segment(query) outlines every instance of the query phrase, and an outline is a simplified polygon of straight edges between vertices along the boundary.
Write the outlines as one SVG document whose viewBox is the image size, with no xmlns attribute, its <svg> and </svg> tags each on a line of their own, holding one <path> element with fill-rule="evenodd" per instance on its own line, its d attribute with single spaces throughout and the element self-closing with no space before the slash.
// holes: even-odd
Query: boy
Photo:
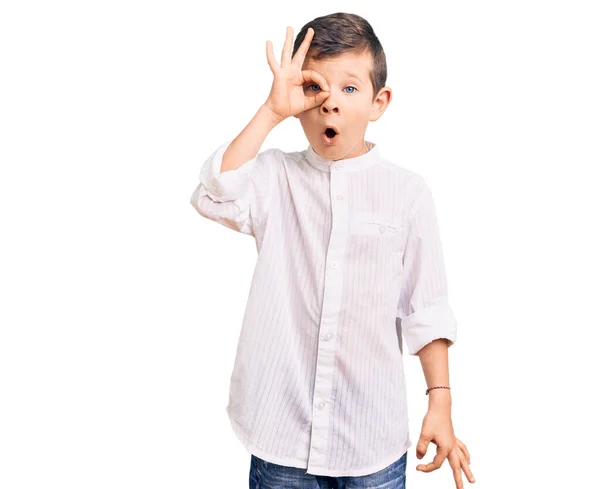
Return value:
<svg viewBox="0 0 600 489">
<path fill-rule="evenodd" d="M 418 174 L 382 159 L 375 144 L 364 139 L 368 123 L 379 119 L 391 101 L 391 89 L 385 85 L 387 72 L 384 52 L 368 21 L 355 14 L 337 13 L 314 19 L 302 28 L 292 48 L 293 30 L 288 26 L 280 67 L 274 59 L 271 42 L 267 40 L 267 59 L 274 76 L 271 92 L 252 120 L 233 141 L 224 142 L 205 162 L 190 202 L 201 215 L 256 239 L 258 256 L 232 374 L 227 412 L 236 435 L 251 455 L 250 488 L 289 487 L 368 487 L 385 483 L 388 488 L 405 488 L 405 467 L 410 443 L 401 337 L 405 338 L 410 355 L 419 355 L 428 386 L 429 405 L 417 448 L 417 458 L 423 458 L 430 440 L 438 446 L 434 462 L 416 468 L 426 472 L 436 470 L 448 457 L 458 489 L 463 487 L 461 468 L 473 483 L 468 449 L 453 433 L 448 375 L 448 348 L 456 341 L 456 322 L 448 303 L 444 265 L 433 200 L 429 187 Z M 275 148 L 258 153 L 267 135 L 277 124 L 291 116 L 299 119 L 310 145 L 304 151 L 287 153 Z"/>
</svg>

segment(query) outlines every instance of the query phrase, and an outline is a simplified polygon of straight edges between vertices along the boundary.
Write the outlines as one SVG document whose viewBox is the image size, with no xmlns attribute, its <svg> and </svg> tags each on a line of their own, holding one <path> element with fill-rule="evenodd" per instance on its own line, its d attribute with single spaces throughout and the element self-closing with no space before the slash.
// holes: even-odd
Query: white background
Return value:
<svg viewBox="0 0 600 489">
<path fill-rule="evenodd" d="M 580 1 L 274 2 L 118 1 L 98 2 L 3 2 L 0 8 L 0 258 L 0 486 L 4 488 L 247 488 L 250 456 L 234 436 L 225 411 L 231 371 L 256 255 L 255 240 L 201 217 L 189 203 L 201 165 L 219 144 L 238 135 L 268 95 L 272 79 L 265 53 L 266 40 L 272 40 L 279 60 L 287 24 L 298 30 L 314 17 L 340 11 L 362 14 L 372 25 L 386 52 L 393 101 L 384 115 L 369 127 L 366 138 L 379 144 L 382 156 L 421 174 L 431 186 L 437 204 L 453 310 L 459 323 L 457 343 L 449 349 L 454 429 L 471 451 L 474 488 L 591 487 L 597 483 L 598 401 L 599 279 L 600 39 L 598 3 Z M 417 472 L 416 445 L 427 406 L 426 385 L 418 357 L 406 357 L 411 440 L 407 471 L 407 488 L 454 488 L 449 462 L 431 474 Z M 291 117 L 275 128 L 261 149 L 301 150 L 309 146 L 298 120 Z M 432 443 L 424 461 L 432 461 L 436 446 Z"/>
</svg>

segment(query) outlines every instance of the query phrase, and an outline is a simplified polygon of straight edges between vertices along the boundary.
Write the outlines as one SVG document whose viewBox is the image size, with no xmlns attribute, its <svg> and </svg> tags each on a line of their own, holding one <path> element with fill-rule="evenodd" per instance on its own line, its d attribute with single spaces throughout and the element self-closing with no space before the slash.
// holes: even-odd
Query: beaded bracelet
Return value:
<svg viewBox="0 0 600 489">
<path fill-rule="evenodd" d="M 446 386 L 433 386 L 435 387 L 431 387 L 426 390 L 425 394 L 428 395 L 431 390 L 439 388 L 445 388 L 450 390 L 450 387 Z"/>
</svg>

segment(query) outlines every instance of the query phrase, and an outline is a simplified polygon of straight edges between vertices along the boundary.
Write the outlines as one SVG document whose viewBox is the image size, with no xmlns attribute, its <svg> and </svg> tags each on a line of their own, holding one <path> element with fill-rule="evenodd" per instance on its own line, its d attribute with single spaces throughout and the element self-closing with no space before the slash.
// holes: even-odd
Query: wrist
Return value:
<svg viewBox="0 0 600 489">
<path fill-rule="evenodd" d="M 270 108 L 266 102 L 259 108 L 259 113 L 263 114 L 269 121 L 273 127 L 275 126 L 285 119 L 277 114 Z"/>
<path fill-rule="evenodd" d="M 452 399 L 448 392 L 444 392 L 432 395 L 433 391 L 429 393 L 429 402 L 428 409 L 431 411 L 452 411 Z M 444 389 L 435 389 L 438 390 L 446 390 Z"/>
<path fill-rule="evenodd" d="M 428 394 L 429 398 L 429 408 L 450 408 L 452 403 L 450 389 L 440 388 L 430 390 Z"/>
</svg>

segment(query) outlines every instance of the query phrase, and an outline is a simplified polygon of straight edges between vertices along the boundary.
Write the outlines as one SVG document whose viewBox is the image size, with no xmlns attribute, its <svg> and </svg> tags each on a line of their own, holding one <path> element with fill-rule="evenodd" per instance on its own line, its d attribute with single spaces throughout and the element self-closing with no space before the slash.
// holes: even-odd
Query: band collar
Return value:
<svg viewBox="0 0 600 489">
<path fill-rule="evenodd" d="M 303 154 L 308 163 L 312 166 L 322 171 L 331 172 L 332 166 L 337 170 L 346 170 L 351 171 L 364 169 L 373 165 L 379 159 L 379 149 L 377 145 L 369 141 L 365 141 L 368 151 L 361 155 L 336 161 L 327 159 L 317 154 L 310 144 Z"/>
</svg>

